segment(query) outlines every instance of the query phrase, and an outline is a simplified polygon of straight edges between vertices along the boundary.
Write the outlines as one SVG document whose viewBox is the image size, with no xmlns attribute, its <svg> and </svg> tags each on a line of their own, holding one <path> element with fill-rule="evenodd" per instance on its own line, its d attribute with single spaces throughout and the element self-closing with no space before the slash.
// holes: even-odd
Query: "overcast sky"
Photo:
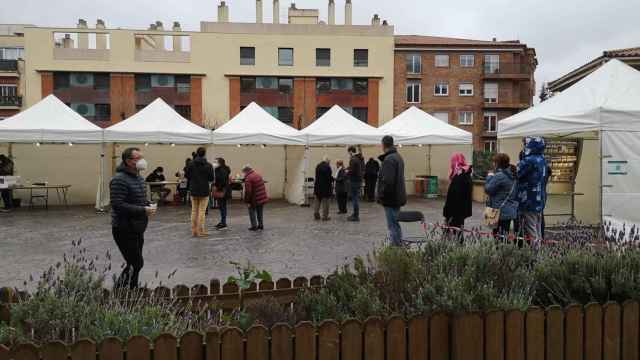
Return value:
<svg viewBox="0 0 640 360">
<path fill-rule="evenodd" d="M 396 34 L 416 34 L 457 37 L 487 40 L 496 37 L 500 40 L 518 39 L 536 49 L 539 63 L 536 75 L 538 87 L 545 81 L 550 81 L 602 54 L 603 50 L 640 46 L 640 28 L 637 23 L 640 12 L 640 0 L 466 0 L 448 1 L 414 0 L 353 0 L 354 24 L 368 24 L 373 14 L 377 13 L 395 27 Z M 17 1 L 4 1 L 0 13 L 0 23 L 27 23 L 45 26 L 75 26 L 78 18 L 87 19 L 90 25 L 95 24 L 96 17 L 104 19 L 109 27 L 146 28 L 150 23 L 161 19 L 167 28 L 174 21 L 180 21 L 184 30 L 198 30 L 200 21 L 216 21 L 218 0 L 65 0 L 60 1 L 42 0 L 21 0 Z M 230 7 L 231 22 L 251 22 L 255 20 L 255 0 L 226 0 Z M 322 21 L 326 19 L 327 0 L 297 0 L 297 8 L 320 8 Z M 338 23 L 342 23 L 344 14 L 344 0 L 336 0 L 336 14 Z M 265 21 L 271 21 L 271 0 L 263 0 Z M 287 8 L 292 1 L 281 0 L 281 19 L 285 22 Z"/>
</svg>

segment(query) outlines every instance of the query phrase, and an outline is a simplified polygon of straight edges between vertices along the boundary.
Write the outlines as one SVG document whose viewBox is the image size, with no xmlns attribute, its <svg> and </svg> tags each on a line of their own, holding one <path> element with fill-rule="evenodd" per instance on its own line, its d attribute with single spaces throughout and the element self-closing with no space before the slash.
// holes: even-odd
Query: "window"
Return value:
<svg viewBox="0 0 640 360">
<path fill-rule="evenodd" d="M 449 123 L 449 113 L 447 112 L 434 112 L 432 115 L 436 118 L 446 123 Z"/>
<path fill-rule="evenodd" d="M 135 77 L 135 90 L 138 91 L 150 91 L 151 89 L 151 75 L 147 74 L 136 74 Z"/>
<path fill-rule="evenodd" d="M 436 55 L 435 58 L 435 66 L 438 67 L 449 67 L 449 55 Z"/>
<path fill-rule="evenodd" d="M 472 83 L 460 83 L 459 86 L 459 96 L 473 96 L 474 94 L 474 88 Z"/>
<path fill-rule="evenodd" d="M 69 88 L 70 82 L 70 74 L 65 72 L 56 72 L 53 74 L 54 86 L 54 90 L 66 89 Z"/>
<path fill-rule="evenodd" d="M 475 57 L 474 55 L 460 55 L 460 66 L 463 67 L 474 67 Z"/>
<path fill-rule="evenodd" d="M 281 93 L 289 94 L 292 92 L 293 86 L 293 79 L 289 78 L 279 78 L 278 81 L 278 88 Z"/>
<path fill-rule="evenodd" d="M 250 93 L 255 91 L 256 87 L 256 78 L 250 77 L 242 77 L 240 80 L 240 89 L 241 93 Z"/>
<path fill-rule="evenodd" d="M 3 97 L 13 97 L 17 96 L 17 86 L 15 85 L 0 85 L 0 96 Z"/>
<path fill-rule="evenodd" d="M 316 110 L 316 119 L 320 118 L 322 116 L 328 111 L 331 109 L 327 107 L 318 107 Z"/>
<path fill-rule="evenodd" d="M 255 65 L 255 48 L 253 47 L 240 47 L 240 65 Z"/>
<path fill-rule="evenodd" d="M 174 75 L 162 74 L 154 74 L 152 75 L 151 76 L 151 87 L 156 88 L 171 88 L 175 87 L 175 79 Z"/>
<path fill-rule="evenodd" d="M 94 85 L 94 73 L 86 73 L 80 72 L 82 73 L 70 73 L 70 86 L 75 87 L 92 88 Z"/>
<path fill-rule="evenodd" d="M 0 48 L 0 60 L 14 60 L 23 59 L 24 57 L 24 48 L 6 47 L 4 48 Z"/>
<path fill-rule="evenodd" d="M 367 95 L 368 93 L 368 79 L 354 79 L 353 81 L 354 85 L 353 86 L 354 90 L 354 94 L 359 95 Z"/>
<path fill-rule="evenodd" d="M 464 111 L 459 113 L 459 125 L 473 125 L 473 121 L 474 113 L 470 111 Z"/>
<path fill-rule="evenodd" d="M 434 95 L 437 96 L 447 96 L 449 95 L 448 88 L 448 83 L 444 82 L 439 82 L 435 84 L 434 89 Z"/>
<path fill-rule="evenodd" d="M 332 78 L 331 81 L 331 90 L 340 90 L 349 91 L 353 90 L 353 79 L 347 78 Z"/>
<path fill-rule="evenodd" d="M 177 92 L 181 94 L 186 94 L 190 93 L 191 87 L 191 79 L 189 75 L 177 75 L 175 76 L 176 88 Z"/>
<path fill-rule="evenodd" d="M 257 77 L 256 80 L 256 89 L 278 89 L 278 79 L 275 77 Z"/>
<path fill-rule="evenodd" d="M 419 54 L 409 54 L 406 58 L 406 69 L 407 73 L 412 74 L 420 74 L 421 72 L 421 55 Z"/>
<path fill-rule="evenodd" d="M 492 73 L 497 73 L 499 72 L 499 68 L 500 62 L 499 55 L 485 55 L 484 58 L 484 69 L 485 73 L 494 74 Z"/>
<path fill-rule="evenodd" d="M 294 64 L 294 52 L 292 48 L 279 48 L 278 51 L 278 62 L 279 66 L 293 66 Z"/>
<path fill-rule="evenodd" d="M 420 103 L 421 101 L 421 85 L 420 81 L 409 81 L 407 82 L 406 91 L 406 95 L 407 103 Z"/>
<path fill-rule="evenodd" d="M 316 66 L 326 66 L 324 67 L 330 66 L 331 62 L 331 50 L 327 48 L 317 48 L 316 51 Z"/>
<path fill-rule="evenodd" d="M 496 83 L 485 83 L 484 86 L 484 102 L 487 103 L 497 103 L 498 101 L 498 84 Z"/>
<path fill-rule="evenodd" d="M 265 111 L 266 111 L 275 118 L 278 118 L 279 114 L 278 113 L 278 107 L 274 107 L 262 106 Z"/>
<path fill-rule="evenodd" d="M 110 121 L 111 115 L 110 104 L 95 104 L 95 119 L 97 120 Z"/>
<path fill-rule="evenodd" d="M 357 67 L 368 67 L 368 49 L 355 49 L 354 52 L 354 66 Z"/>
<path fill-rule="evenodd" d="M 278 114 L 277 118 L 282 122 L 289 125 L 293 124 L 293 108 L 289 107 L 278 107 Z"/>
<path fill-rule="evenodd" d="M 491 140 L 489 141 L 485 141 L 484 144 L 484 151 L 487 152 L 496 152 L 497 149 L 496 142 L 495 140 Z"/>
<path fill-rule="evenodd" d="M 110 74 L 106 73 L 96 73 L 98 74 L 94 74 L 94 89 L 99 90 L 109 90 L 110 86 Z"/>
<path fill-rule="evenodd" d="M 493 112 L 485 112 L 484 115 L 484 130 L 487 132 L 496 132 L 497 130 L 497 121 L 498 116 L 497 113 Z"/>
<path fill-rule="evenodd" d="M 189 105 L 175 105 L 174 107 L 175 111 L 183 117 L 187 119 L 191 119 L 191 106 Z"/>
<path fill-rule="evenodd" d="M 327 78 L 318 78 L 316 82 L 316 89 L 318 94 L 321 94 L 330 92 L 331 88 L 331 79 Z"/>
<path fill-rule="evenodd" d="M 353 108 L 352 111 L 352 115 L 356 118 L 365 123 L 369 122 L 368 121 L 368 108 Z"/>
</svg>

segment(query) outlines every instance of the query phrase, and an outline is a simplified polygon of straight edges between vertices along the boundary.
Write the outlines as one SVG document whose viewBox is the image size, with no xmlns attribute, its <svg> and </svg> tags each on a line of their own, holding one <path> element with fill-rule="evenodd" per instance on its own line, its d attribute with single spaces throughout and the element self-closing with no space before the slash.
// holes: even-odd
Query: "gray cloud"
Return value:
<svg viewBox="0 0 640 360">
<path fill-rule="evenodd" d="M 354 24 L 367 24 L 375 12 L 395 26 L 397 34 L 419 34 L 484 39 L 495 37 L 502 40 L 518 39 L 537 49 L 539 65 L 536 75 L 538 85 L 545 81 L 550 81 L 600 55 L 603 50 L 640 46 L 640 29 L 637 25 L 637 16 L 640 12 L 640 1 L 618 0 L 519 0 L 464 0 L 436 2 L 425 0 L 354 0 Z M 173 0 L 64 0 L 60 2 L 52 2 L 48 0 L 22 0 L 8 2 L 1 7 L 0 23 L 29 23 L 46 26 L 74 26 L 78 18 L 86 18 L 91 25 L 98 18 L 103 18 L 109 27 L 146 28 L 149 23 L 160 20 L 168 26 L 173 21 L 180 21 L 186 30 L 198 30 L 200 20 L 216 20 L 218 0 L 177 1 Z M 251 22 L 255 17 L 255 2 L 251 0 L 227 0 L 232 21 Z M 322 17 L 326 18 L 326 0 L 299 0 L 295 3 L 300 7 L 320 8 Z M 263 0 L 265 21 L 271 21 L 271 0 Z M 343 0 L 336 0 L 338 23 L 343 21 Z M 291 1 L 281 0 L 281 19 L 285 22 L 286 10 Z"/>
</svg>

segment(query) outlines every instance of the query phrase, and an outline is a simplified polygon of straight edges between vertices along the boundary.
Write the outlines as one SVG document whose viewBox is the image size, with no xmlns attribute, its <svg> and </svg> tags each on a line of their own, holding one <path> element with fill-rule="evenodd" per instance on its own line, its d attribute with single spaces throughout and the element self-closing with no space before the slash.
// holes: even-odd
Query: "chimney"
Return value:
<svg viewBox="0 0 640 360">
<path fill-rule="evenodd" d="M 328 24 L 331 25 L 335 25 L 335 1 L 333 0 L 329 0 L 328 7 Z"/>
<path fill-rule="evenodd" d="M 263 23 L 263 5 L 262 0 L 256 0 L 256 23 L 259 24 Z"/>
<path fill-rule="evenodd" d="M 225 1 L 221 1 L 220 5 L 218 7 L 218 22 L 222 22 L 224 23 L 229 22 L 229 9 Z"/>
<path fill-rule="evenodd" d="M 181 43 L 182 37 L 180 36 L 174 35 L 172 36 L 173 42 L 173 51 L 179 52 L 182 51 L 182 41 Z M 172 30 L 175 32 L 181 32 L 181 26 L 179 22 L 174 22 L 173 25 Z"/>
<path fill-rule="evenodd" d="M 388 26 L 388 21 L 386 20 L 384 20 L 382 24 L 384 26 Z"/>
<path fill-rule="evenodd" d="M 497 38 L 495 37 L 493 37 L 492 40 L 493 42 L 497 42 Z"/>
<path fill-rule="evenodd" d="M 80 32 L 78 34 L 78 48 L 83 49 L 88 49 L 89 45 L 88 37 L 88 33 Z M 88 27 L 86 20 L 82 19 L 78 20 L 77 28 L 80 29 L 87 29 Z"/>
<path fill-rule="evenodd" d="M 280 7 L 279 0 L 273 0 L 273 23 L 275 24 L 279 24 L 280 22 Z"/>
<path fill-rule="evenodd" d="M 107 34 L 105 33 L 96 33 L 96 49 L 103 49 L 101 50 L 107 49 Z M 98 30 L 105 30 L 106 26 L 104 20 L 100 19 L 97 19 L 96 28 Z"/>
<path fill-rule="evenodd" d="M 374 26 L 380 26 L 381 22 L 381 20 L 378 14 L 374 14 L 373 19 L 372 17 L 371 25 Z"/>
<path fill-rule="evenodd" d="M 345 25 L 352 25 L 352 4 L 351 0 L 346 0 L 345 7 Z"/>
<path fill-rule="evenodd" d="M 165 36 L 163 35 L 153 35 L 152 37 L 154 41 L 156 51 L 157 50 L 165 50 L 165 45 L 164 40 L 165 42 Z M 156 24 L 156 31 L 164 31 L 163 24 L 161 21 L 156 21 L 155 26 Z"/>
<path fill-rule="evenodd" d="M 74 42 L 72 38 L 71 39 L 71 34 L 65 34 L 65 36 L 63 40 L 63 48 L 73 48 L 74 46 Z"/>
</svg>

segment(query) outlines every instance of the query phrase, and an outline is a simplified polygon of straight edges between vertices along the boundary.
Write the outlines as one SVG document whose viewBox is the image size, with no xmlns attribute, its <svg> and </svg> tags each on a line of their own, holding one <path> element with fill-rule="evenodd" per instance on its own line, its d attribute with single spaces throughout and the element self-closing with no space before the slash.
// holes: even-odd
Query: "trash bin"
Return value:
<svg viewBox="0 0 640 360">
<path fill-rule="evenodd" d="M 438 176 L 427 176 L 425 179 L 425 188 L 424 197 L 427 198 L 431 199 L 438 198 L 439 194 Z"/>
<path fill-rule="evenodd" d="M 418 196 L 423 196 L 423 195 L 425 192 L 425 180 L 419 176 L 414 180 L 415 191 L 415 195 Z"/>
</svg>

